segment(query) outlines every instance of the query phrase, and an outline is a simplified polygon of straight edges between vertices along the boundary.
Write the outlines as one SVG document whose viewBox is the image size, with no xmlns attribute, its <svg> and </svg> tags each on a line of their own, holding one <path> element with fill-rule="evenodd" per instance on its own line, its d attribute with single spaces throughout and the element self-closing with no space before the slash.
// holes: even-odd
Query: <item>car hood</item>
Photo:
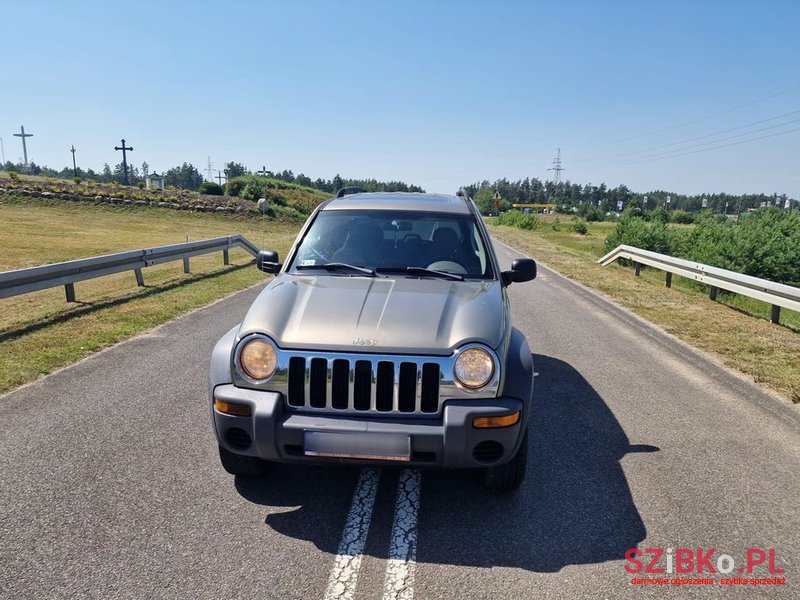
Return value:
<svg viewBox="0 0 800 600">
<path fill-rule="evenodd" d="M 239 337 L 258 332 L 268 334 L 281 348 L 330 351 L 448 355 L 458 346 L 467 342 L 480 342 L 496 350 L 502 341 L 505 324 L 505 303 L 501 284 L 497 281 L 451 281 L 438 279 L 353 277 L 343 276 L 313 276 L 280 274 L 264 289 L 251 306 L 240 328 Z"/>
</svg>

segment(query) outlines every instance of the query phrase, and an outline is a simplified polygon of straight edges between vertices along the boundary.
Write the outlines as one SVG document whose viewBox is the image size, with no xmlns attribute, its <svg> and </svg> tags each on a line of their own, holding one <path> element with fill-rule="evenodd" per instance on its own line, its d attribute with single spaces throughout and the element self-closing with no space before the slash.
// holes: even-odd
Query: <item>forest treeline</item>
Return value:
<svg viewBox="0 0 800 600">
<path fill-rule="evenodd" d="M 787 199 L 786 194 L 750 194 L 736 195 L 716 192 L 693 195 L 685 195 L 663 190 L 656 190 L 645 192 L 634 192 L 624 185 L 610 188 L 605 185 L 575 184 L 568 181 L 558 183 L 531 178 L 512 181 L 504 178 L 491 182 L 486 180 L 463 187 L 475 201 L 483 214 L 495 214 L 512 208 L 512 204 L 553 204 L 565 212 L 576 212 L 588 220 L 603 220 L 603 216 L 610 212 L 620 212 L 629 208 L 645 211 L 661 208 L 671 211 L 698 212 L 705 208 L 718 213 L 736 214 L 750 209 L 771 206 L 785 207 Z M 500 201 L 496 202 L 495 192 L 500 195 Z M 798 201 L 790 201 L 790 205 L 796 205 Z"/>
<path fill-rule="evenodd" d="M 704 209 L 719 213 L 736 214 L 751 209 L 769 206 L 785 207 L 788 201 L 791 208 L 797 206 L 799 201 L 788 199 L 785 194 L 747 194 L 737 195 L 720 192 L 686 195 L 660 189 L 636 193 L 624 185 L 609 188 L 604 182 L 599 185 L 544 181 L 534 177 L 527 177 L 515 181 L 504 178 L 493 181 L 485 180 L 462 187 L 474 199 L 483 214 L 496 214 L 510 209 L 513 204 L 555 204 L 562 212 L 577 212 L 588 221 L 601 220 L 609 213 L 617 213 L 629 208 L 648 211 L 660 208 L 670 211 L 696 213 Z M 346 186 L 357 186 L 369 191 L 390 191 L 423 192 L 423 187 L 401 181 L 345 178 L 338 174 L 332 179 L 312 178 L 302 173 L 296 174 L 291 170 L 272 171 L 265 168 L 254 173 L 241 163 L 230 161 L 211 179 L 221 184 L 248 175 L 256 175 L 318 190 L 331 194 Z M 77 173 L 67 166 L 59 171 L 30 162 L 29 169 L 30 174 L 102 182 L 124 182 L 124 166 L 120 163 L 112 167 L 107 163 L 99 170 L 77 168 Z M 197 191 L 206 179 L 198 168 L 185 162 L 161 173 L 167 187 Z M 146 161 L 139 166 L 128 164 L 128 179 L 131 184 L 143 186 L 145 178 L 152 172 Z M 22 164 L 7 161 L 1 169 L 12 172 L 22 172 Z"/>
</svg>

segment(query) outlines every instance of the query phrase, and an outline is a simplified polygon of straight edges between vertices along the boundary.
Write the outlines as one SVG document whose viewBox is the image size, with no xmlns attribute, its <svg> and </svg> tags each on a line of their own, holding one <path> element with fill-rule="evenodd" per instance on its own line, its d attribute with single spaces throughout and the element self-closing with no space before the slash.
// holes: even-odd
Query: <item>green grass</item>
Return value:
<svg viewBox="0 0 800 600">
<path fill-rule="evenodd" d="M 0 300 L 0 393 L 73 362 L 91 353 L 229 294 L 265 280 L 266 276 L 252 265 L 252 256 L 239 248 L 230 252 L 231 266 L 223 266 L 221 253 L 191 258 L 191 275 L 184 274 L 181 261 L 143 269 L 146 288 L 137 287 L 133 273 L 122 273 L 74 284 L 78 303 L 66 304 L 62 287 Z M 284 257 L 300 225 L 242 216 L 195 213 L 148 207 L 114 206 L 53 200 L 25 199 L 0 195 L 0 271 L 8 270 L 152 246 L 207 238 L 240 233 L 260 248 L 277 250 Z"/>
<path fill-rule="evenodd" d="M 727 293 L 717 295 L 717 302 L 709 301 L 707 287 L 674 275 L 672 289 L 665 288 L 663 272 L 653 269 L 642 269 L 640 278 L 635 277 L 633 268 L 614 264 L 604 268 L 595 262 L 603 255 L 606 234 L 614 227 L 613 223 L 589 223 L 589 235 L 581 236 L 570 231 L 568 218 L 561 218 L 561 231 L 553 231 L 550 224 L 544 222 L 538 231 L 530 232 L 508 227 L 489 225 L 492 234 L 566 276 L 601 292 L 627 308 L 694 346 L 714 355 L 727 365 L 786 396 L 796 403 L 800 402 L 800 313 L 782 310 L 780 326 L 769 323 L 770 306 L 760 301 Z"/>
</svg>

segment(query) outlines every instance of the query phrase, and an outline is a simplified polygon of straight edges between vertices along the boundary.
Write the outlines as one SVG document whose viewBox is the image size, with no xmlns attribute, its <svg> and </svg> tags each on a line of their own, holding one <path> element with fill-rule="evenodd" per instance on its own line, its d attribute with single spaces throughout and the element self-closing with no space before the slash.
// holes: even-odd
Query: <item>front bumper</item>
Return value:
<svg viewBox="0 0 800 600">
<path fill-rule="evenodd" d="M 287 410 L 281 394 L 235 387 L 231 383 L 214 387 L 212 402 L 212 418 L 218 442 L 231 452 L 277 462 L 333 462 L 353 464 L 391 464 L 456 468 L 482 467 L 498 465 L 510 460 L 516 452 L 527 422 L 527 408 L 522 401 L 512 398 L 499 398 L 446 401 L 441 418 L 356 417 L 332 414 L 306 414 Z M 338 458 L 307 454 L 307 432 L 348 435 L 336 436 L 344 440 L 346 446 L 352 438 L 354 453 L 362 442 L 379 439 L 383 433 L 387 439 L 408 439 L 410 460 L 401 462 L 371 458 Z M 499 428 L 479 429 L 472 426 L 474 417 L 507 415 L 517 411 L 521 412 L 521 418 L 515 425 Z M 223 414 L 213 408 L 213 398 L 233 403 L 248 404 L 252 409 L 252 416 L 244 417 Z"/>
</svg>

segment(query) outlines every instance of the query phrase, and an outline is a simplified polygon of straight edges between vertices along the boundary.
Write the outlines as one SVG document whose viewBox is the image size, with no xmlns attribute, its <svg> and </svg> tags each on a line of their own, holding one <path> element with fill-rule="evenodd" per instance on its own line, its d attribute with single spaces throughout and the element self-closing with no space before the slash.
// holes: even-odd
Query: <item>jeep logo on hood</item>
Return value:
<svg viewBox="0 0 800 600">
<path fill-rule="evenodd" d="M 377 339 L 373 339 L 361 338 L 360 337 L 353 340 L 352 344 L 360 346 L 377 346 L 379 342 Z"/>
</svg>

